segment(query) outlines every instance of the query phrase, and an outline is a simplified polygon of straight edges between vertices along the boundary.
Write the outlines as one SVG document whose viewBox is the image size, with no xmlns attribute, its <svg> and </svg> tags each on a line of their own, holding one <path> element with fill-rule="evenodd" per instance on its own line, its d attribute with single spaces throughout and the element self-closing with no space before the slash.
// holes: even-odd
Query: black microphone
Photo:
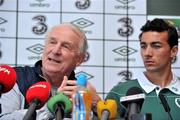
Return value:
<svg viewBox="0 0 180 120">
<path fill-rule="evenodd" d="M 136 114 L 140 113 L 141 108 L 144 100 L 145 99 L 145 95 L 140 88 L 136 87 L 133 87 L 131 88 L 127 91 L 126 96 L 120 98 L 120 100 L 121 104 L 125 106 L 127 108 L 128 112 L 127 116 L 128 118 L 128 120 L 131 120 L 131 116 L 134 114 Z"/>
<path fill-rule="evenodd" d="M 173 120 L 172 116 L 170 112 L 170 108 L 167 101 L 165 97 L 162 93 L 159 93 L 159 97 L 163 106 L 164 109 L 168 114 L 170 120 Z"/>
<path fill-rule="evenodd" d="M 71 112 L 72 108 L 72 104 L 68 97 L 62 93 L 57 93 L 57 95 L 53 96 L 48 100 L 47 105 L 48 108 L 50 112 L 55 114 L 56 118 L 56 120 L 62 120 L 64 118 L 65 114 L 69 114 Z"/>
<path fill-rule="evenodd" d="M 125 119 L 132 120 L 151 120 L 152 118 L 151 114 L 147 113 L 146 114 L 140 113 L 141 108 L 145 98 L 145 95 L 139 87 L 133 87 L 131 88 L 127 91 L 126 96 L 120 98 L 120 100 L 121 104 L 125 106 L 127 109 L 127 118 Z"/>
</svg>

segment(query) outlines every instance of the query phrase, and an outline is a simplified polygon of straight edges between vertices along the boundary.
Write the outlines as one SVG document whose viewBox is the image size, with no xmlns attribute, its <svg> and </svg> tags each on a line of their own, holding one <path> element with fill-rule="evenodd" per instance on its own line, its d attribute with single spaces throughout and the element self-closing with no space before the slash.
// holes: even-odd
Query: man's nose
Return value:
<svg viewBox="0 0 180 120">
<path fill-rule="evenodd" d="M 62 49 L 61 50 L 61 46 L 57 44 L 57 45 L 54 46 L 52 51 L 53 51 L 54 54 L 60 54 Z"/>
<path fill-rule="evenodd" d="M 147 48 L 145 50 L 145 55 L 147 56 L 151 56 L 152 54 L 152 50 L 151 46 L 147 46 Z"/>
</svg>

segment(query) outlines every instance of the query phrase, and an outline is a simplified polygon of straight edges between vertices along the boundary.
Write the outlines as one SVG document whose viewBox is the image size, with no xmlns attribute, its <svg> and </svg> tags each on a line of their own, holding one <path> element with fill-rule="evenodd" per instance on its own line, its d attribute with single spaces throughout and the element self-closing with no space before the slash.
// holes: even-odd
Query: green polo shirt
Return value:
<svg viewBox="0 0 180 120">
<path fill-rule="evenodd" d="M 126 96 L 127 91 L 132 87 L 138 87 L 142 89 L 142 90 L 145 94 L 145 99 L 142 106 L 141 111 L 141 113 L 151 113 L 152 117 L 152 120 L 168 120 L 168 113 L 166 112 L 165 111 L 161 102 L 158 96 L 161 92 L 165 97 L 169 105 L 171 110 L 170 112 L 172 116 L 173 120 L 180 120 L 180 79 L 173 75 L 173 79 L 169 85 L 165 88 L 162 89 L 158 86 L 153 84 L 148 80 L 147 79 L 143 73 L 138 80 L 130 80 L 126 82 L 114 86 L 108 94 L 106 98 L 107 99 L 112 99 L 116 100 L 118 107 L 118 113 L 117 118 L 126 116 L 126 112 L 127 114 L 125 106 L 124 106 L 120 103 L 120 99 L 122 96 Z"/>
</svg>

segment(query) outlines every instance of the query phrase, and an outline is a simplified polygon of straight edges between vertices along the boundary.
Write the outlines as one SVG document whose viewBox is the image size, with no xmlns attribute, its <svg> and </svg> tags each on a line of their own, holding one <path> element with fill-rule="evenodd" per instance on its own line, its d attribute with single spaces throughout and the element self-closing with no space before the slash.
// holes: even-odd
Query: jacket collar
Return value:
<svg viewBox="0 0 180 120">
<path fill-rule="evenodd" d="M 35 63 L 36 72 L 39 76 L 40 77 L 44 80 L 46 79 L 43 77 L 43 76 L 41 68 L 42 68 L 42 60 L 40 60 Z M 69 77 L 67 78 L 71 80 L 76 80 L 75 73 L 76 72 L 72 71 Z"/>
<path fill-rule="evenodd" d="M 162 90 L 160 89 L 164 89 L 159 86 L 154 84 L 148 80 L 143 72 L 140 74 L 140 79 L 139 77 L 138 81 L 140 85 L 145 91 L 146 93 L 150 93 L 151 92 L 155 89 L 157 94 Z M 170 91 L 176 94 L 180 95 L 180 79 L 174 74 L 173 73 L 173 78 L 170 84 L 164 88 L 166 88 L 170 90 Z"/>
</svg>

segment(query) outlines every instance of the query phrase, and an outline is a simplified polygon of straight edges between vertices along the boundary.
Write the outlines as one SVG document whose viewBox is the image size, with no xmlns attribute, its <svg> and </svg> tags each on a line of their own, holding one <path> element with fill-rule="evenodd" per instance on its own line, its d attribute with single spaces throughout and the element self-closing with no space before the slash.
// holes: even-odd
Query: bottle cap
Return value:
<svg viewBox="0 0 180 120">
<path fill-rule="evenodd" d="M 87 83 L 87 80 L 85 75 L 81 74 L 77 77 L 77 86 L 82 86 L 86 87 Z"/>
</svg>

